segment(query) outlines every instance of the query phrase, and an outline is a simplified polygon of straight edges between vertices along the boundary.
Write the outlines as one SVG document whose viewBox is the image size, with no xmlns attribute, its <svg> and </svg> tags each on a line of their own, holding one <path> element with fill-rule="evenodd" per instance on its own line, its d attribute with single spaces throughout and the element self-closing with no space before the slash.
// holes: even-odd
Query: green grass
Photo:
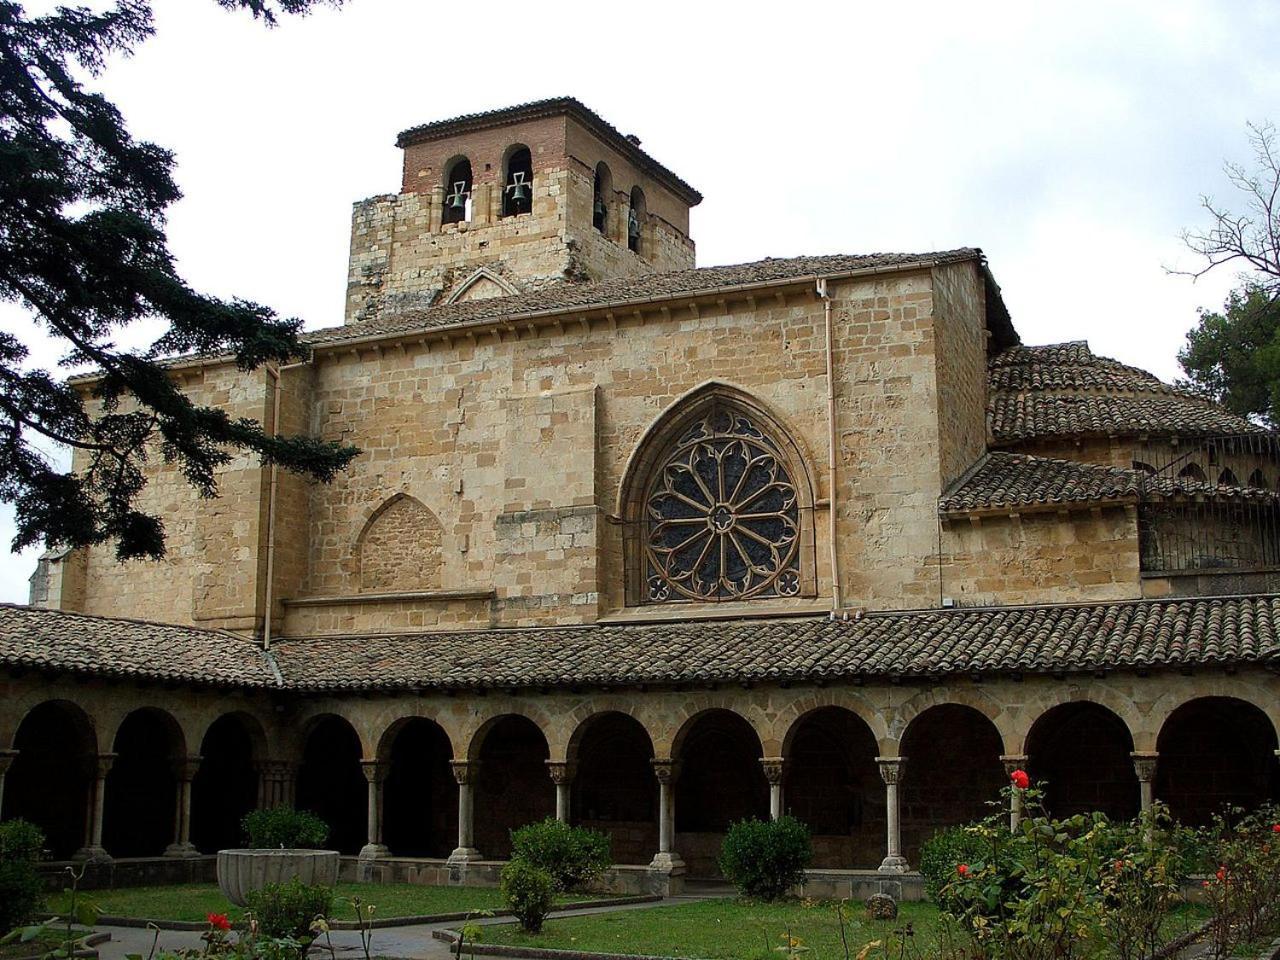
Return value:
<svg viewBox="0 0 1280 960">
<path fill-rule="evenodd" d="M 0 960 L 12 960 L 12 958 L 39 956 L 62 946 L 65 942 L 66 930 L 62 928 L 48 929 L 30 941 L 0 944 Z M 88 935 L 91 931 L 77 927 L 73 932 L 73 936 L 80 937 Z"/>
<path fill-rule="evenodd" d="M 355 920 L 353 907 L 341 898 L 359 897 L 363 903 L 376 905 L 375 919 L 455 913 L 473 910 L 496 910 L 504 907 L 500 892 L 494 888 L 435 886 L 416 884 L 363 884 L 343 883 L 336 886 L 332 920 Z M 183 884 L 93 891 L 86 893 L 106 915 L 145 919 L 183 921 L 204 921 L 208 913 L 225 913 L 235 922 L 244 912 L 228 902 L 215 884 Z M 64 905 L 64 895 L 49 897 L 48 909 L 56 914 Z M 567 901 L 588 899 L 580 896 L 562 898 Z"/>
<path fill-rule="evenodd" d="M 577 917 L 548 920 L 541 935 L 524 934 L 515 924 L 485 927 L 484 942 L 611 953 L 621 953 L 714 960 L 783 960 L 787 934 L 802 941 L 803 957 L 813 960 L 844 958 L 833 902 L 793 901 L 772 904 L 722 899 Z M 898 920 L 881 922 L 866 921 L 861 904 L 853 903 L 847 908 L 854 920 L 846 929 L 852 957 L 871 941 L 887 941 L 909 924 L 913 932 L 905 955 L 929 955 L 943 934 L 939 911 L 930 903 L 902 903 Z M 1177 910 L 1168 923 L 1171 938 L 1204 919 L 1190 907 Z M 884 958 L 883 951 L 873 951 L 869 957 Z"/>
</svg>

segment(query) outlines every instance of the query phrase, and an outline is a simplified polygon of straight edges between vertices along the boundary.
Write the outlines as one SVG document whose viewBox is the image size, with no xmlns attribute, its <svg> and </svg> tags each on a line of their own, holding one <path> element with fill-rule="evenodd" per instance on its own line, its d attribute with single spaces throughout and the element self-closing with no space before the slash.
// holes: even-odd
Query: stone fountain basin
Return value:
<svg viewBox="0 0 1280 960">
<path fill-rule="evenodd" d="M 266 884 L 286 882 L 296 877 L 305 884 L 335 886 L 338 878 L 339 852 L 331 850 L 291 849 L 260 849 L 249 848 L 220 850 L 217 854 L 217 880 L 222 893 L 237 906 L 246 906 L 249 892 L 263 888 Z"/>
</svg>

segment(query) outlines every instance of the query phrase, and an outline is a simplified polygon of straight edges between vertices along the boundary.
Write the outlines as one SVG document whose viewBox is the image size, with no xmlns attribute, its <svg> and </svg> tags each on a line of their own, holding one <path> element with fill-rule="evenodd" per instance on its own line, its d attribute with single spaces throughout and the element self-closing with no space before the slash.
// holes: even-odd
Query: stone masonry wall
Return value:
<svg viewBox="0 0 1280 960">
<path fill-rule="evenodd" d="M 944 488 L 976 462 L 986 449 L 985 403 L 986 397 L 986 359 L 985 288 L 979 265 L 975 261 L 933 268 L 934 311 L 933 324 L 936 337 L 941 484 Z"/>
<path fill-rule="evenodd" d="M 442 530 L 439 522 L 427 508 L 411 497 L 399 496 L 389 501 L 371 520 L 362 534 L 360 544 L 360 590 L 372 593 L 438 588 Z"/>
</svg>

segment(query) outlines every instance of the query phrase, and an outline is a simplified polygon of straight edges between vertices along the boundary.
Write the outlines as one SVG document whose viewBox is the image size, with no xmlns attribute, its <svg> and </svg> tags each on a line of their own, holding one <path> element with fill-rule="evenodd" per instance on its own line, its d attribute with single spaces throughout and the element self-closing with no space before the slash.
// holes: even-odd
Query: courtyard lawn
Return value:
<svg viewBox="0 0 1280 960">
<path fill-rule="evenodd" d="M 355 920 L 353 906 L 342 898 L 359 897 L 364 904 L 373 904 L 376 908 L 374 920 L 400 917 L 448 914 L 477 910 L 496 910 L 505 907 L 498 889 L 488 888 L 410 884 L 365 884 L 341 883 L 336 886 L 332 920 Z M 106 915 L 143 919 L 203 922 L 209 913 L 226 913 L 233 922 L 241 917 L 243 910 L 229 903 L 215 884 L 182 884 L 178 885 L 110 889 L 86 892 Z M 56 914 L 64 905 L 64 894 L 48 898 L 48 909 Z M 588 899 L 580 895 L 560 898 L 565 902 Z"/>
<path fill-rule="evenodd" d="M 515 924 L 485 926 L 482 942 L 594 952 L 719 960 L 777 960 L 784 955 L 788 935 L 801 941 L 804 956 L 825 960 L 844 957 L 833 902 L 795 901 L 768 903 L 720 899 L 675 905 L 547 920 L 541 935 L 524 934 Z M 944 934 L 938 909 L 930 903 L 902 903 L 897 921 L 866 921 L 861 903 L 851 902 L 846 911 L 853 919 L 846 927 L 850 956 L 856 956 L 867 943 L 878 940 L 886 943 L 895 933 L 910 927 L 912 934 L 905 955 L 929 955 Z M 1182 907 L 1169 919 L 1169 939 L 1201 923 L 1208 913 L 1201 907 Z M 883 958 L 883 951 L 871 951 L 868 957 Z"/>
</svg>

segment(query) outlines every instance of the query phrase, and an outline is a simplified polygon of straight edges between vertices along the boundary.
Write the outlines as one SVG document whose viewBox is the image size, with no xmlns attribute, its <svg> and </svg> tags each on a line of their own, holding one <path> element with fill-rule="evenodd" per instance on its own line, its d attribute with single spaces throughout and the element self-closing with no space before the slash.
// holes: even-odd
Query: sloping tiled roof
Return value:
<svg viewBox="0 0 1280 960">
<path fill-rule="evenodd" d="M 586 283 L 556 283 L 528 293 L 442 305 L 419 310 L 409 310 L 371 320 L 307 332 L 302 337 L 303 342 L 315 346 L 377 336 L 493 322 L 539 314 L 573 310 L 604 309 L 657 298 L 709 293 L 733 287 L 855 272 L 980 260 L 983 253 L 974 247 L 939 252 L 812 256 L 764 260 L 747 263 L 658 273 Z"/>
<path fill-rule="evenodd" d="M 396 146 L 402 148 L 412 144 L 551 116 L 564 115 L 572 117 L 630 160 L 637 168 L 663 182 L 690 206 L 697 205 L 703 198 L 699 192 L 639 147 L 639 141 L 630 139 L 575 98 L 561 97 L 542 100 L 423 124 L 402 131 L 397 137 Z"/>
<path fill-rule="evenodd" d="M 987 510 L 1013 510 L 1076 503 L 1095 503 L 1113 501 L 1204 499 L 1275 503 L 1280 496 L 1277 492 L 1266 488 L 1220 484 L 1183 477 L 1152 476 L 1140 471 L 1090 463 L 995 451 L 985 455 L 939 498 L 938 510 L 942 514 L 962 514 Z"/>
<path fill-rule="evenodd" d="M 1136 499 L 1140 491 L 1143 475 L 1136 471 L 1086 463 L 993 451 L 981 459 L 975 468 L 959 479 L 939 500 L 939 511 L 943 513 L 964 512 L 983 509 L 1012 508 L 1079 502 L 1092 502 Z"/>
<path fill-rule="evenodd" d="M 230 634 L 190 627 L 124 619 L 107 618 L 0 603 L 0 665 L 70 673 L 244 687 L 265 687 L 278 685 L 272 665 L 255 642 Z"/>
<path fill-rule="evenodd" d="M 428 633 L 411 635 L 283 640 L 273 647 L 269 659 L 244 642 L 213 632 L 10 607 L 0 615 L 0 664 L 74 673 L 116 675 L 310 691 L 511 688 L 725 682 L 752 682 L 929 677 L 954 673 L 1053 672 L 1223 664 L 1280 663 L 1280 596 L 1249 597 L 872 614 L 857 620 L 834 621 L 824 617 Z"/>
<path fill-rule="evenodd" d="M 1145 434 L 1189 436 L 1262 433 L 1267 431 L 1219 406 L 1163 382 L 1150 373 L 1092 353 L 1084 341 L 1042 346 L 1014 346 L 993 357 L 988 364 L 989 390 L 987 416 L 989 433 L 994 443 L 1005 444 L 1040 438 Z"/>
</svg>

